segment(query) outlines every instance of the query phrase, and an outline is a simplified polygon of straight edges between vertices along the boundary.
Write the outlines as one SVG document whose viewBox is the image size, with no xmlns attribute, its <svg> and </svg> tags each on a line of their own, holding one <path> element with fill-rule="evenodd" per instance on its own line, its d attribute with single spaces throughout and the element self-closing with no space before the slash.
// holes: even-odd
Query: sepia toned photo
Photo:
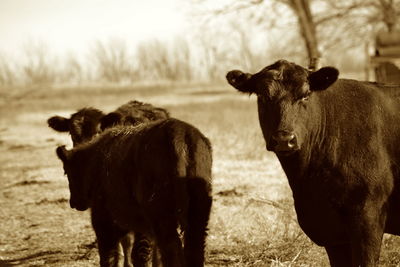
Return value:
<svg viewBox="0 0 400 267">
<path fill-rule="evenodd" d="M 91 266 L 112 267 L 351 267 L 400 266 L 400 0 L 35 0 L 0 0 L 0 267 L 87 267 Z"/>
</svg>

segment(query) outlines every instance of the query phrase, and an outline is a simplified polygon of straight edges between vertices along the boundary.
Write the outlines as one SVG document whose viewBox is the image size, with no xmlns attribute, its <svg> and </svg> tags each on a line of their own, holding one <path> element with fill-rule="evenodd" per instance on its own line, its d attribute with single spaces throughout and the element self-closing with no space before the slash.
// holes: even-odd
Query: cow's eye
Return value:
<svg viewBox="0 0 400 267">
<path fill-rule="evenodd" d="M 306 94 L 308 95 L 305 95 L 300 98 L 300 102 L 307 102 L 309 100 L 310 94 Z"/>
</svg>

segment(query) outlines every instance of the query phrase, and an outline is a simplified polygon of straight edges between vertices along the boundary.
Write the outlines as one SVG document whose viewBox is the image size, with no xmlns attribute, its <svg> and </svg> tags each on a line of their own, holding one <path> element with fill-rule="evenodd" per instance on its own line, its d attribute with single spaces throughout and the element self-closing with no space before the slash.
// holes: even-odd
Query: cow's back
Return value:
<svg viewBox="0 0 400 267">
<path fill-rule="evenodd" d="M 116 127 L 105 132 L 97 141 L 97 161 L 101 162 L 99 194 L 106 197 L 110 211 L 117 217 L 122 218 L 121 225 L 127 225 L 134 224 L 145 232 L 147 223 L 168 205 L 173 210 L 186 210 L 189 204 L 189 197 L 188 180 L 192 178 L 202 185 L 204 195 L 211 197 L 211 175 L 212 155 L 210 142 L 198 129 L 184 122 L 174 119 L 166 119 L 133 127 L 129 126 Z M 135 210 L 135 213 L 129 213 L 128 210 Z"/>
<path fill-rule="evenodd" d="M 188 177 L 197 177 L 203 180 L 208 184 L 211 184 L 211 176 L 212 154 L 210 142 L 197 128 L 187 123 L 174 119 L 168 119 L 153 124 L 149 127 L 141 131 L 139 150 L 135 152 L 138 166 L 136 170 L 139 174 L 139 186 L 135 186 L 143 201 L 152 196 L 158 191 L 164 190 L 163 186 L 175 186 L 177 180 L 182 179 L 185 184 Z M 149 184 L 158 184 L 160 188 L 152 188 L 156 191 L 150 191 L 145 197 L 144 193 L 150 188 Z"/>
<path fill-rule="evenodd" d="M 330 169 L 345 174 L 352 170 L 362 169 L 363 173 L 369 168 L 375 168 L 376 164 L 389 164 L 400 165 L 400 146 L 396 145 L 400 143 L 400 98 L 395 97 L 392 93 L 393 89 L 375 83 L 361 82 L 353 80 L 340 79 L 327 90 L 315 93 L 318 97 L 318 103 L 309 107 L 312 111 L 310 120 L 318 121 L 318 125 L 309 130 L 311 135 L 317 132 L 316 128 L 319 128 L 318 136 L 316 141 L 305 146 L 302 151 L 302 158 L 312 160 L 308 164 L 311 168 Z"/>
<path fill-rule="evenodd" d="M 169 116 L 169 112 L 163 108 L 155 107 L 152 105 L 147 103 L 143 103 L 135 100 L 134 101 L 130 101 L 117 109 L 113 112 L 119 113 L 123 118 L 128 118 L 130 117 L 142 120 L 144 122 L 154 121 L 160 119 L 167 119 Z"/>
<path fill-rule="evenodd" d="M 324 130 L 323 137 L 326 150 L 324 152 L 334 160 L 338 164 L 345 162 L 350 157 L 360 158 L 360 153 L 366 152 L 365 150 L 374 150 L 378 153 L 383 150 L 391 156 L 395 156 L 400 150 L 392 145 L 400 141 L 400 99 L 392 95 L 394 91 L 391 87 L 382 86 L 378 84 L 351 80 L 341 79 L 336 82 L 331 88 L 319 93 L 319 104 L 316 113 L 324 117 L 321 123 Z"/>
</svg>

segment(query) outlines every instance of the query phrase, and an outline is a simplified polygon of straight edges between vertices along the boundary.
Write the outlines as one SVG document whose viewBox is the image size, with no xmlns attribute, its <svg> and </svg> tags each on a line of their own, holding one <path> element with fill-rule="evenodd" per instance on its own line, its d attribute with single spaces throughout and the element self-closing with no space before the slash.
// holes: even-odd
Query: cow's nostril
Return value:
<svg viewBox="0 0 400 267">
<path fill-rule="evenodd" d="M 293 135 L 293 138 L 288 141 L 288 147 L 291 148 L 295 148 L 297 145 L 297 140 L 296 136 Z"/>
<path fill-rule="evenodd" d="M 278 142 L 289 142 L 294 139 L 295 139 L 295 135 L 293 133 L 284 131 L 279 131 L 271 137 Z"/>
<path fill-rule="evenodd" d="M 284 152 L 293 151 L 298 149 L 298 144 L 296 135 L 294 133 L 285 131 L 279 131 L 271 137 L 273 138 L 271 139 L 275 142 L 273 149 L 275 152 Z"/>
</svg>

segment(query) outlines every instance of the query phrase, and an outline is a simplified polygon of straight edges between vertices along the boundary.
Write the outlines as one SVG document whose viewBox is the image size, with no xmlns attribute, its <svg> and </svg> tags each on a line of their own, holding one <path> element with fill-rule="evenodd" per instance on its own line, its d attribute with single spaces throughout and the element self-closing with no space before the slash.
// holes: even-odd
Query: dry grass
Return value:
<svg viewBox="0 0 400 267">
<path fill-rule="evenodd" d="M 56 133 L 47 127 L 46 119 L 55 114 L 68 114 L 81 106 L 94 106 L 109 111 L 132 99 L 146 101 L 169 109 L 172 115 L 195 125 L 211 139 L 214 151 L 214 198 L 207 249 L 207 266 L 327 266 L 327 259 L 323 249 L 311 243 L 298 227 L 292 203 L 291 193 L 284 175 L 274 155 L 266 152 L 257 121 L 255 99 L 237 94 L 226 85 L 209 87 L 203 86 L 155 86 L 124 88 L 60 88 L 49 90 L 42 89 L 1 92 L 0 125 L 0 266 L 93 266 L 99 263 L 88 212 L 81 213 L 70 209 L 68 203 L 69 193 L 66 179 L 63 174 L 61 163 L 57 159 L 54 152 L 56 145 L 70 143 L 68 136 Z M 399 238 L 386 236 L 381 258 L 382 266 L 394 266 L 400 264 Z"/>
</svg>

